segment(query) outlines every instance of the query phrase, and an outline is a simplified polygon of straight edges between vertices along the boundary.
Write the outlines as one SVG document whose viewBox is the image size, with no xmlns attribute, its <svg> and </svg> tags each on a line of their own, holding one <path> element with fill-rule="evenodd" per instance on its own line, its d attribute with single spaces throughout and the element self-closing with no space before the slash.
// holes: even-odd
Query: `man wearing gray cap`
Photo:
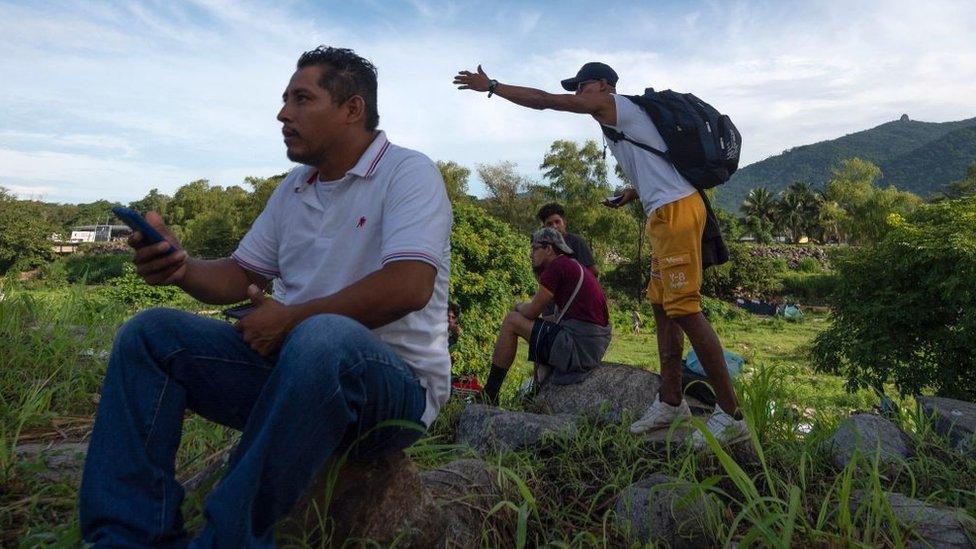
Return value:
<svg viewBox="0 0 976 549">
<path fill-rule="evenodd" d="M 497 405 L 498 394 L 504 379 L 515 358 L 519 337 L 529 342 L 529 360 L 552 368 L 551 381 L 557 384 L 566 384 L 580 382 L 591 369 L 599 364 L 611 340 L 608 309 L 604 293 L 593 273 L 572 258 L 573 250 L 567 245 L 559 232 L 551 228 L 541 228 L 532 235 L 531 263 L 540 283 L 538 290 L 529 302 L 518 304 L 505 318 L 496 342 L 492 358 L 491 371 L 483 392 L 484 401 Z M 539 319 L 549 303 L 555 303 L 557 309 L 555 321 Z"/>
<path fill-rule="evenodd" d="M 651 116 L 631 99 L 616 92 L 618 74 L 605 63 L 591 62 L 582 66 L 575 77 L 562 80 L 561 85 L 569 94 L 551 94 L 542 90 L 499 83 L 487 75 L 480 65 L 475 72 L 461 70 L 453 79 L 458 88 L 496 95 L 521 106 L 541 110 L 546 109 L 592 115 L 612 142 L 608 144 L 619 165 L 635 186 L 603 204 L 617 209 L 639 197 L 649 220 L 647 230 L 653 251 L 651 278 L 647 293 L 654 311 L 662 380 L 659 392 L 641 418 L 629 427 L 634 434 L 669 428 L 675 421 L 684 421 L 692 417 L 681 387 L 681 361 L 684 336 L 688 336 L 707 373 L 716 395 L 717 407 L 705 426 L 722 445 L 750 438 L 727 370 L 721 343 L 701 310 L 702 271 L 705 266 L 722 263 L 724 245 L 714 217 L 704 197 L 668 158 L 668 147 Z M 691 439 L 695 448 L 705 447 L 703 432 L 695 431 Z M 737 146 L 738 139 L 728 141 Z"/>
</svg>

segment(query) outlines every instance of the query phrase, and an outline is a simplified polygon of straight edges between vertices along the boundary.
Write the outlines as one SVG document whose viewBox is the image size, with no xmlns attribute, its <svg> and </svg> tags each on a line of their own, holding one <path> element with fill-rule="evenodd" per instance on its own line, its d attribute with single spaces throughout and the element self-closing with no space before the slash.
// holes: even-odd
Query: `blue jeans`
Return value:
<svg viewBox="0 0 976 549">
<path fill-rule="evenodd" d="M 206 527 L 191 545 L 201 547 L 273 547 L 274 524 L 286 515 L 330 456 L 351 448 L 353 454 L 362 458 L 411 445 L 422 432 L 396 425 L 373 428 L 385 420 L 405 420 L 419 424 L 425 407 L 425 392 L 412 370 L 367 328 L 348 318 L 336 315 L 318 315 L 305 320 L 289 333 L 276 357 L 264 358 L 252 351 L 230 324 L 176 310 L 154 309 L 137 314 L 119 330 L 108 366 L 84 470 L 79 504 L 82 533 L 86 541 L 112 547 L 182 547 L 188 545 L 179 508 L 185 492 L 175 478 L 175 457 L 180 441 L 184 411 L 188 408 L 212 421 L 243 431 L 223 479 L 209 496 L 205 505 Z"/>
</svg>

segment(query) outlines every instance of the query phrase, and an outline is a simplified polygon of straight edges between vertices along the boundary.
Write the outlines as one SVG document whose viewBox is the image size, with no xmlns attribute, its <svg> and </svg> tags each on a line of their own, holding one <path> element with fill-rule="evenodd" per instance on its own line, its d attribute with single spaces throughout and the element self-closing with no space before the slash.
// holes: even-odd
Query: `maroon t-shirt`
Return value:
<svg viewBox="0 0 976 549">
<path fill-rule="evenodd" d="M 572 319 L 603 326 L 608 325 L 609 317 L 606 299 L 602 289 L 592 272 L 584 267 L 583 272 L 584 280 L 577 295 L 562 319 Z M 561 255 L 550 263 L 540 276 L 540 281 L 542 285 L 554 294 L 554 301 L 562 310 L 573 293 L 580 278 L 580 270 L 578 262 L 565 255 Z"/>
</svg>

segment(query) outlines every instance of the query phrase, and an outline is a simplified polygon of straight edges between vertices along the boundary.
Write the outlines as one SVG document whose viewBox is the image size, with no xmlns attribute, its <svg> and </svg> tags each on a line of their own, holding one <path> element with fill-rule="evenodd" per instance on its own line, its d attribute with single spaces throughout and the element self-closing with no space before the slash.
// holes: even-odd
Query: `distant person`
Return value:
<svg viewBox="0 0 976 549">
<path fill-rule="evenodd" d="M 531 260 L 534 271 L 539 274 L 539 287 L 531 301 L 519 304 L 506 316 L 495 344 L 489 376 L 483 391 L 484 400 L 490 404 L 497 404 L 500 388 L 515 358 L 518 337 L 529 342 L 529 360 L 552 368 L 551 379 L 554 384 L 566 384 L 581 381 L 591 369 L 599 365 L 611 340 L 611 330 L 606 299 L 603 291 L 593 273 L 571 257 L 573 250 L 567 245 L 559 232 L 551 228 L 542 228 L 533 233 L 531 245 Z M 538 318 L 550 302 L 554 302 L 557 308 L 556 318 L 548 321 Z"/>
<path fill-rule="evenodd" d="M 431 425 L 450 393 L 447 305 L 452 212 L 437 166 L 423 154 L 392 144 L 378 127 L 376 68 L 349 49 L 322 47 L 302 54 L 284 93 L 279 115 L 288 158 L 300 164 L 281 182 L 231 257 L 209 260 L 191 258 L 155 212 L 146 218 L 168 241 L 147 246 L 138 232 L 130 239 L 137 273 L 150 285 L 175 285 L 205 304 L 232 304 L 249 298 L 256 308 L 235 325 L 177 310 L 158 308 L 140 312 L 119 329 L 106 372 L 80 490 L 80 523 L 84 540 L 98 547 L 183 547 L 188 543 L 180 510 L 184 492 L 173 471 L 186 409 L 243 433 L 223 477 L 206 500 L 203 525 L 193 547 L 272 547 L 276 522 L 286 515 L 330 457 L 350 451 L 357 457 L 370 457 L 409 446 Z M 270 281 L 279 276 L 284 286 L 284 303 L 263 294 Z M 398 425 L 375 428 L 387 420 L 398 420 Z"/>
<path fill-rule="evenodd" d="M 568 232 L 566 217 L 564 208 L 559 203 L 551 203 L 543 206 L 537 213 L 537 217 L 543 226 L 552 228 L 558 231 L 563 237 L 566 243 L 574 252 L 574 258 L 590 270 L 596 275 L 598 274 L 592 252 L 585 239 L 578 235 Z"/>
<path fill-rule="evenodd" d="M 570 94 L 551 94 L 541 90 L 504 84 L 490 78 L 479 65 L 476 71 L 459 71 L 453 82 L 462 89 L 497 95 L 520 106 L 592 115 L 610 139 L 609 146 L 619 165 L 636 188 L 627 189 L 614 201 L 605 203 L 608 207 L 619 208 L 639 197 L 648 218 L 648 232 L 653 254 L 648 294 L 655 314 L 662 380 L 659 393 L 642 417 L 629 427 L 635 434 L 669 427 L 674 421 L 689 418 L 691 414 L 682 393 L 681 370 L 683 338 L 687 335 L 701 360 L 717 396 L 718 404 L 706 427 L 721 444 L 747 439 L 749 434 L 728 374 L 720 341 L 702 312 L 700 292 L 704 257 L 712 257 L 713 248 L 704 248 L 702 240 L 708 225 L 715 229 L 714 219 L 709 223 L 708 207 L 702 194 L 665 158 L 635 145 L 634 141 L 666 153 L 667 147 L 655 124 L 644 110 L 629 98 L 616 93 L 617 73 L 605 63 L 592 62 L 584 64 L 574 77 L 562 80 L 562 87 Z M 696 431 L 693 435 L 693 445 L 699 449 L 705 445 L 704 435 Z M 708 239 L 724 248 L 720 240 Z"/>
</svg>

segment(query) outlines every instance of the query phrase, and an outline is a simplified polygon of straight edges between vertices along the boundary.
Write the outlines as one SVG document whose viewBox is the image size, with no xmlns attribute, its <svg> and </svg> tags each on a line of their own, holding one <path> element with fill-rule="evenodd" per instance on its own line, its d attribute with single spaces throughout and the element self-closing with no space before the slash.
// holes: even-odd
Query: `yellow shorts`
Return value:
<svg viewBox="0 0 976 549">
<path fill-rule="evenodd" d="M 701 242 L 706 220 L 706 212 L 703 200 L 697 191 L 688 196 L 655 209 L 647 220 L 646 230 L 652 250 L 651 276 L 647 291 L 647 295 L 651 303 L 662 306 L 670 319 L 701 312 L 701 287 L 702 281 L 701 252 Z"/>
</svg>

